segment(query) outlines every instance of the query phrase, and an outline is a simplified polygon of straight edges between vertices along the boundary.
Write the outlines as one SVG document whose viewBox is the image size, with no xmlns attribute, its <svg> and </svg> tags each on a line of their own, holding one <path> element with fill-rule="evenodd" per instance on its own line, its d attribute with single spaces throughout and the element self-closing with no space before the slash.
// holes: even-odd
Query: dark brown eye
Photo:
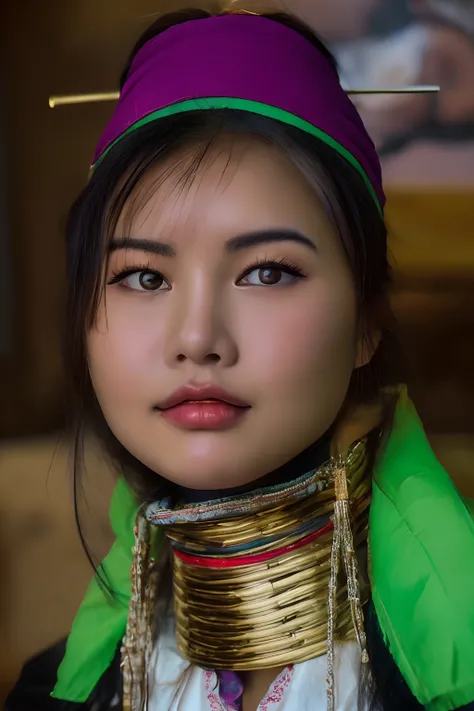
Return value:
<svg viewBox="0 0 474 711">
<path fill-rule="evenodd" d="M 121 279 L 122 285 L 130 289 L 143 292 L 144 291 L 151 292 L 168 290 L 170 288 L 164 276 L 158 272 L 141 270 L 143 271 L 136 271 Z"/>
<path fill-rule="evenodd" d="M 280 282 L 282 278 L 282 270 L 275 268 L 262 268 L 258 270 L 258 278 L 262 284 L 269 285 L 274 285 Z"/>
<path fill-rule="evenodd" d="M 164 283 L 164 279 L 159 273 L 151 272 L 140 272 L 139 275 L 138 281 L 140 285 L 144 290 L 151 291 L 157 290 L 161 288 Z"/>
<path fill-rule="evenodd" d="M 254 286 L 267 287 L 281 285 L 287 285 L 295 282 L 302 276 L 301 272 L 295 267 L 268 263 L 262 266 L 256 267 L 250 271 L 240 280 L 240 284 L 244 286 Z"/>
</svg>

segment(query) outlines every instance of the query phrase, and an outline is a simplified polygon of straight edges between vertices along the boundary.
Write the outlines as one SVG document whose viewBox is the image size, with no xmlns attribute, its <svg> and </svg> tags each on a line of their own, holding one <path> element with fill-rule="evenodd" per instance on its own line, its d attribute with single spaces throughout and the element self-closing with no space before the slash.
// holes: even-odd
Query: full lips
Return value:
<svg viewBox="0 0 474 711">
<path fill-rule="evenodd" d="M 201 401 L 185 401 L 169 409 L 161 410 L 160 414 L 165 420 L 182 429 L 195 430 L 223 430 L 228 429 L 236 424 L 243 418 L 250 408 L 236 406 L 220 400 L 203 400 Z"/>
</svg>

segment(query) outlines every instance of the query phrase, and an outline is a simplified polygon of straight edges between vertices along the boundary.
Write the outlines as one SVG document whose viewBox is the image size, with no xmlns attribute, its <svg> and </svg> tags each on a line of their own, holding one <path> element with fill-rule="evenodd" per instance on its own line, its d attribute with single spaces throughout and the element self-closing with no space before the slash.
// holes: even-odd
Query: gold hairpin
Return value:
<svg viewBox="0 0 474 711">
<path fill-rule="evenodd" d="M 119 92 L 103 92 L 101 93 L 95 93 L 72 95 L 51 96 L 49 99 L 49 105 L 52 109 L 58 106 L 77 104 L 92 103 L 109 102 L 118 101 L 120 94 Z"/>
<path fill-rule="evenodd" d="M 94 93 L 70 95 L 51 96 L 49 99 L 49 107 L 54 108 L 59 106 L 92 103 L 113 102 L 118 100 L 120 95 L 119 92 L 103 92 L 101 93 Z M 418 86 L 408 86 L 360 89 L 346 89 L 347 95 L 369 95 L 392 94 L 416 94 L 435 93 L 440 91 L 440 87 L 436 85 L 422 85 Z"/>
<path fill-rule="evenodd" d="M 345 94 L 352 95 L 399 94 L 415 94 L 436 93 L 440 91 L 440 85 L 415 85 L 413 86 L 402 86 L 398 87 L 376 88 L 354 89 L 347 89 Z"/>
</svg>

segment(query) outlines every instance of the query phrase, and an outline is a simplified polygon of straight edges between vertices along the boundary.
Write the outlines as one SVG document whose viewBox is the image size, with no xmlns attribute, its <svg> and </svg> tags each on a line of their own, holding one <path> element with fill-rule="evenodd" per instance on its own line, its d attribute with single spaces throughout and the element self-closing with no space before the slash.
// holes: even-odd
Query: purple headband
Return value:
<svg viewBox="0 0 474 711">
<path fill-rule="evenodd" d="M 296 31 L 272 19 L 253 15 L 235 14 L 190 21 L 174 26 L 147 42 L 134 59 L 114 113 L 97 146 L 94 163 L 101 159 L 109 148 L 126 133 L 150 121 L 181 112 L 217 108 L 234 108 L 270 116 L 314 135 L 333 147 L 359 171 L 378 205 L 383 208 L 385 200 L 382 184 L 380 163 L 374 146 L 355 107 L 341 86 L 334 68 L 319 50 Z"/>
</svg>

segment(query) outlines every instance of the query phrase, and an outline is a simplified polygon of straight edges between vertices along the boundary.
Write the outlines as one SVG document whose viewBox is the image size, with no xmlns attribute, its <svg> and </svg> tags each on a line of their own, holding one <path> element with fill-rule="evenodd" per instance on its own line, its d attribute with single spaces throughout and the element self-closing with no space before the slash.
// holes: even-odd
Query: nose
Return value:
<svg viewBox="0 0 474 711">
<path fill-rule="evenodd" d="M 173 305 L 169 314 L 168 332 L 165 356 L 168 366 L 173 367 L 187 362 L 200 366 L 218 365 L 222 367 L 232 366 L 238 359 L 238 349 L 236 340 L 232 333 L 230 307 L 227 300 L 213 288 L 211 284 L 202 279 L 201 283 L 196 283 L 192 288 L 176 290 L 173 295 Z"/>
</svg>

